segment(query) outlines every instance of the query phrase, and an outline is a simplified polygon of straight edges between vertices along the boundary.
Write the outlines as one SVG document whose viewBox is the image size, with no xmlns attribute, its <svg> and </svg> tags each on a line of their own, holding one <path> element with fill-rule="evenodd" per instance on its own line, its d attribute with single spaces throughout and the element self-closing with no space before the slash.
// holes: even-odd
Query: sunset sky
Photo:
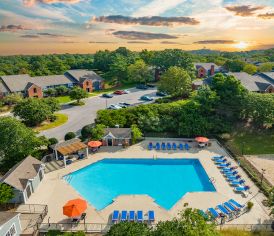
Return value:
<svg viewBox="0 0 274 236">
<path fill-rule="evenodd" d="M 204 48 L 230 51 L 241 50 L 261 49 L 274 47 L 274 0 L 268 0 L 185 0 L 62 0 L 0 0 L 0 54 L 4 55 L 15 54 L 69 53 L 93 53 L 100 49 L 114 49 L 123 45 L 130 49 L 138 51 L 144 49 L 157 50 L 167 48 L 180 48 L 186 50 L 200 49 Z"/>
</svg>

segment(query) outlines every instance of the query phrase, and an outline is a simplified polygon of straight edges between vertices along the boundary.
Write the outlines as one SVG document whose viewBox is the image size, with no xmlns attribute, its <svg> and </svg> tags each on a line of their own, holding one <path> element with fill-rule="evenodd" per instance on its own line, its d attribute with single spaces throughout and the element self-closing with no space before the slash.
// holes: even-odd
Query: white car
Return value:
<svg viewBox="0 0 274 236">
<path fill-rule="evenodd" d="M 131 92 L 128 90 L 123 90 L 125 94 L 129 94 Z"/>
<path fill-rule="evenodd" d="M 117 105 L 112 104 L 106 109 L 119 110 L 117 109 L 122 109 L 122 107 Z"/>
</svg>

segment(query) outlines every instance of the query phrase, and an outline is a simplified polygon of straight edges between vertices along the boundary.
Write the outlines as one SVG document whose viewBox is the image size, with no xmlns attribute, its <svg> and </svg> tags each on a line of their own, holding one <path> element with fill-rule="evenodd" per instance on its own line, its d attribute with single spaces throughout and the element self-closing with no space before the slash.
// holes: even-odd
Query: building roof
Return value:
<svg viewBox="0 0 274 236">
<path fill-rule="evenodd" d="M 0 226 L 4 225 L 6 223 L 13 218 L 19 214 L 21 213 L 15 212 L 8 212 L 0 211 Z"/>
<path fill-rule="evenodd" d="M 75 139 L 68 140 L 61 143 L 58 143 L 50 147 L 54 150 L 56 150 L 63 155 L 68 155 L 83 149 L 88 147 L 87 145 L 80 141 L 81 140 L 77 138 L 73 138 Z"/>
<path fill-rule="evenodd" d="M 101 77 L 93 71 L 91 71 L 83 69 L 78 69 L 80 70 L 76 69 L 78 70 L 69 70 L 66 72 L 66 76 L 67 74 L 69 75 L 74 79 L 79 82 L 84 81 L 82 80 L 88 79 L 98 81 L 100 81 L 104 79 Z"/>
<path fill-rule="evenodd" d="M 5 93 L 9 92 L 8 89 L 2 80 L 0 80 L 0 93 Z"/>
<path fill-rule="evenodd" d="M 5 84 L 11 92 L 19 92 L 24 91 L 28 83 L 29 82 L 31 81 L 31 77 L 27 74 L 21 74 L 19 75 L 15 75 L 1 76 L 2 79 Z"/>
<path fill-rule="evenodd" d="M 105 130 L 104 137 L 108 135 L 110 135 L 114 137 L 114 138 L 127 139 L 131 139 L 131 132 L 132 132 L 131 128 L 105 128 Z"/>
<path fill-rule="evenodd" d="M 261 76 L 264 78 L 269 81 L 269 82 L 274 83 L 274 72 L 265 72 L 257 74 Z"/>
<path fill-rule="evenodd" d="M 34 178 L 37 174 L 42 164 L 42 162 L 35 158 L 31 156 L 28 156 L 23 160 L 10 169 L 3 177 L 0 182 L 3 182 L 19 190 L 24 190 L 28 181 L 29 180 Z"/>
<path fill-rule="evenodd" d="M 196 68 L 197 69 L 201 67 L 202 67 L 207 70 L 210 70 L 212 65 L 214 66 L 215 71 L 220 69 L 221 68 L 214 63 L 194 63 L 194 65 Z"/>
<path fill-rule="evenodd" d="M 259 75 L 250 75 L 244 72 L 229 72 L 228 75 L 232 75 L 239 80 L 240 80 L 242 85 L 248 90 L 254 92 L 261 92 L 266 90 L 271 84 L 274 85 L 274 83 L 272 83 L 267 80 L 261 76 Z"/>
<path fill-rule="evenodd" d="M 63 85 L 71 83 L 73 83 L 73 81 L 69 79 L 69 78 L 64 75 L 52 75 L 48 76 L 44 76 L 32 77 L 30 81 L 37 85 L 43 88 L 50 86 L 56 86 Z"/>
</svg>

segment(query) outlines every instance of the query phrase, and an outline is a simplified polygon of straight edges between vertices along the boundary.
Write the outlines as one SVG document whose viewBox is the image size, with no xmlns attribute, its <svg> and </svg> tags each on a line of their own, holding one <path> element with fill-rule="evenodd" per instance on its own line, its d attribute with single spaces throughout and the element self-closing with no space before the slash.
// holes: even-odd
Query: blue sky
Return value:
<svg viewBox="0 0 274 236">
<path fill-rule="evenodd" d="M 274 43 L 274 1 L 266 0 L 223 0 L 142 0 L 0 0 L 0 54 L 29 54 L 52 53 L 83 53 L 94 52 L 100 49 L 114 49 L 120 46 L 125 46 L 133 50 L 140 50 L 146 48 L 156 50 L 164 48 L 181 48 L 187 50 L 206 48 L 225 50 L 240 50 L 272 47 Z"/>
</svg>

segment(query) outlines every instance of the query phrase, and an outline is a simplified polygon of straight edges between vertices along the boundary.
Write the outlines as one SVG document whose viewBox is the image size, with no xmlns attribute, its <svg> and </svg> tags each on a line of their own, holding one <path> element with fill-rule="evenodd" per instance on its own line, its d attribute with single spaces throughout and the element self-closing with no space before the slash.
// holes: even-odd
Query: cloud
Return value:
<svg viewBox="0 0 274 236">
<path fill-rule="evenodd" d="M 274 13 L 264 13 L 266 14 L 260 14 L 256 16 L 263 19 L 274 19 Z"/>
<path fill-rule="evenodd" d="M 189 44 L 178 43 L 180 42 L 168 41 L 162 41 L 161 44 L 167 44 L 180 45 L 187 45 Z"/>
<path fill-rule="evenodd" d="M 172 9 L 179 5 L 180 4 L 184 3 L 186 0 L 165 0 L 167 1 L 159 0 L 154 0 L 152 1 L 146 5 L 143 6 L 138 9 L 132 16 L 136 17 L 145 16 L 151 16 L 160 15 L 167 11 Z"/>
<path fill-rule="evenodd" d="M 139 25 L 160 26 L 170 26 L 186 24 L 189 25 L 196 25 L 200 23 L 197 19 L 189 17 L 182 17 L 184 16 L 176 17 L 170 17 L 154 16 L 134 17 L 119 15 L 112 15 L 108 16 L 93 17 L 90 22 L 97 22 L 112 23 L 128 25 Z"/>
<path fill-rule="evenodd" d="M 81 0 L 23 0 L 23 4 L 26 6 L 32 6 L 37 3 L 51 4 L 54 3 L 65 3 L 72 4 L 77 3 Z"/>
<path fill-rule="evenodd" d="M 197 41 L 193 43 L 195 44 L 234 44 L 237 42 L 233 40 L 201 40 L 203 41 Z"/>
<path fill-rule="evenodd" d="M 2 25 L 0 28 L 0 32 L 15 32 L 24 30 L 28 30 L 26 28 L 21 25 L 15 25 L 9 24 L 11 25 Z"/>
<path fill-rule="evenodd" d="M 23 35 L 19 36 L 22 38 L 26 38 L 30 39 L 39 38 L 39 36 L 37 35 L 32 35 L 26 34 L 28 35 Z"/>
<path fill-rule="evenodd" d="M 88 43 L 95 44 L 115 44 L 118 42 L 101 41 L 91 41 Z"/>
<path fill-rule="evenodd" d="M 263 6 L 259 6 L 243 5 L 235 5 L 233 6 L 226 6 L 225 9 L 228 9 L 226 10 L 231 11 L 235 13 L 235 15 L 242 16 L 242 17 L 253 16 L 257 10 L 260 10 L 266 8 Z"/>
<path fill-rule="evenodd" d="M 117 31 L 113 33 L 113 35 L 119 38 L 131 40 L 145 40 L 162 39 L 174 39 L 179 37 L 171 35 L 167 34 L 159 33 L 154 33 L 135 31 Z"/>
<path fill-rule="evenodd" d="M 150 42 L 144 41 L 129 41 L 126 43 L 133 44 L 150 44 Z"/>
<path fill-rule="evenodd" d="M 65 37 L 73 37 L 71 36 L 59 34 L 45 33 L 37 33 L 37 35 L 48 37 L 56 38 Z"/>
</svg>

